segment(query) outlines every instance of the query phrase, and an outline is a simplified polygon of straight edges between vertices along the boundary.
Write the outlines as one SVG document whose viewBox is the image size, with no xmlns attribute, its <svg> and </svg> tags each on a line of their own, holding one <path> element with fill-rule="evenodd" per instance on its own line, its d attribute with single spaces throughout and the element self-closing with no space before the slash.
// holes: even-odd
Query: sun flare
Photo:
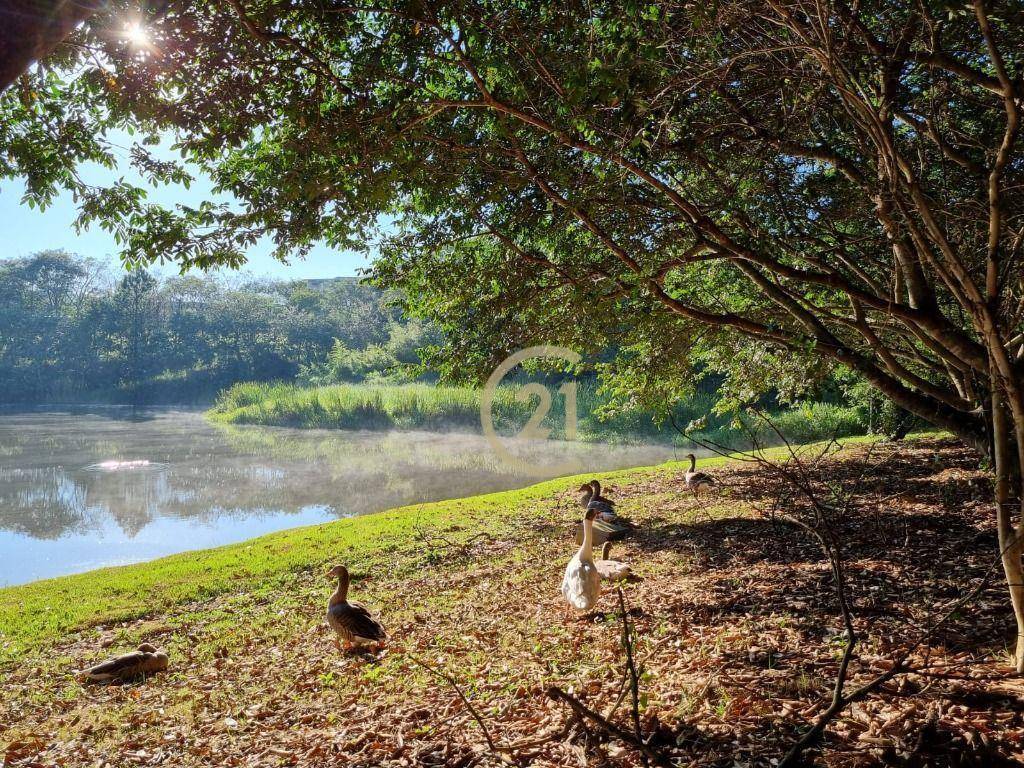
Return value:
<svg viewBox="0 0 1024 768">
<path fill-rule="evenodd" d="M 123 33 L 123 37 L 134 46 L 142 48 L 150 46 L 150 40 L 147 30 L 138 22 L 130 22 L 125 25 Z"/>
</svg>

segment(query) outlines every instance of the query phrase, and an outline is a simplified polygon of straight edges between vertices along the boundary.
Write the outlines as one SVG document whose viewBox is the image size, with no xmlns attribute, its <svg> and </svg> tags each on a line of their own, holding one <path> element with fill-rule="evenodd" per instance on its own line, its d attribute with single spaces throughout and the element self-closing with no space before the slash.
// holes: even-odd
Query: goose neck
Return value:
<svg viewBox="0 0 1024 768">
<path fill-rule="evenodd" d="M 583 519 L 583 532 L 582 543 L 579 552 L 580 561 L 592 561 L 593 557 L 593 519 Z"/>
<path fill-rule="evenodd" d="M 330 601 L 330 605 L 337 605 L 346 602 L 349 586 L 350 579 L 347 572 L 343 572 L 339 577 L 338 585 Z"/>
</svg>

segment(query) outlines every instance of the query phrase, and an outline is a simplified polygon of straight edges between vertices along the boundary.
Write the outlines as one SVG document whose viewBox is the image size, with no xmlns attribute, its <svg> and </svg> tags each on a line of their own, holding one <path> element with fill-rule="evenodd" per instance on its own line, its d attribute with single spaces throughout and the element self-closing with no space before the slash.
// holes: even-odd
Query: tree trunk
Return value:
<svg viewBox="0 0 1024 768">
<path fill-rule="evenodd" d="M 1017 672 L 1024 675 L 1024 568 L 1022 564 L 1022 543 L 1020 532 L 1014 525 L 1014 509 L 1021 505 L 1021 475 L 1016 470 L 1016 457 L 1009 420 L 1000 385 L 997 381 L 993 381 L 992 392 L 992 434 L 995 480 L 995 495 L 998 535 L 1001 559 L 1009 590 L 1017 628 L 1014 662 Z"/>
<path fill-rule="evenodd" d="M 45 57 L 83 21 L 95 11 L 100 3 L 87 0 L 0 0 L 0 85 L 1 91 L 12 83 L 35 61 Z"/>
</svg>

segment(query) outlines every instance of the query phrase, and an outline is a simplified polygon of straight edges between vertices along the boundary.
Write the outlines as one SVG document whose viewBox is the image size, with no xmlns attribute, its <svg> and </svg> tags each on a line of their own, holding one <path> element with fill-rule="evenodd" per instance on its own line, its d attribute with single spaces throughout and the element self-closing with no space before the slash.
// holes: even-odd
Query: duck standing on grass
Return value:
<svg viewBox="0 0 1024 768">
<path fill-rule="evenodd" d="M 598 510 L 588 506 L 583 521 L 583 534 L 581 546 L 566 567 L 561 587 L 562 594 L 570 606 L 581 612 L 590 611 L 598 601 L 601 592 L 600 576 L 593 559 L 593 522 Z"/>
<path fill-rule="evenodd" d="M 691 453 L 686 457 L 690 462 L 690 466 L 684 476 L 684 481 L 687 488 L 693 492 L 696 497 L 702 491 L 709 490 L 716 485 L 716 481 L 707 473 L 696 471 L 696 459 L 695 455 Z"/>
<path fill-rule="evenodd" d="M 386 642 L 387 636 L 382 624 L 372 616 L 366 607 L 356 602 L 349 602 L 347 598 L 350 580 L 348 569 L 344 566 L 336 565 L 326 575 L 338 579 L 338 587 L 328 600 L 327 621 L 339 636 L 334 640 L 340 651 L 343 639 L 346 649 L 370 646 L 379 647 Z"/>
</svg>

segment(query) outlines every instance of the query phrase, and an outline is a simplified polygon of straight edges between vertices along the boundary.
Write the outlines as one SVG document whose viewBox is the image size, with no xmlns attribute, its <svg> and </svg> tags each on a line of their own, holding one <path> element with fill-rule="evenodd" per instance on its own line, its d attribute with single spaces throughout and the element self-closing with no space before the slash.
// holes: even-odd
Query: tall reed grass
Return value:
<svg viewBox="0 0 1024 768">
<path fill-rule="evenodd" d="M 212 419 L 226 423 L 337 429 L 415 429 L 435 431 L 480 431 L 480 391 L 472 388 L 411 384 L 343 384 L 320 387 L 302 387 L 291 383 L 239 383 L 222 392 L 209 414 Z M 639 410 L 620 412 L 603 419 L 596 415 L 606 402 L 593 384 L 581 384 L 577 394 L 578 438 L 587 441 L 655 441 L 687 443 L 669 424 L 659 424 L 652 414 Z M 805 442 L 866 433 L 865 423 L 855 408 L 826 403 L 810 403 L 770 414 L 772 424 L 791 442 Z M 677 406 L 674 416 L 677 424 L 684 425 L 703 416 L 707 425 L 694 437 L 732 448 L 748 448 L 752 438 L 767 445 L 781 442 L 771 425 L 747 416 L 738 420 L 713 414 L 714 394 L 702 393 Z M 496 430 L 504 434 L 516 434 L 535 411 L 535 401 L 515 399 L 520 388 L 507 384 L 496 389 L 492 412 Z M 543 424 L 554 438 L 564 438 L 564 398 L 555 396 Z"/>
<path fill-rule="evenodd" d="M 312 428 L 462 430 L 480 428 L 480 392 L 471 388 L 436 386 L 425 384 L 381 385 L 369 384 L 343 384 L 320 387 L 301 387 L 290 383 L 238 383 L 221 393 L 210 413 L 215 420 L 233 423 L 274 425 Z M 500 387 L 496 393 L 494 408 L 496 426 L 508 428 L 518 421 L 527 419 L 532 411 L 528 403 L 516 401 L 514 389 Z"/>
</svg>

